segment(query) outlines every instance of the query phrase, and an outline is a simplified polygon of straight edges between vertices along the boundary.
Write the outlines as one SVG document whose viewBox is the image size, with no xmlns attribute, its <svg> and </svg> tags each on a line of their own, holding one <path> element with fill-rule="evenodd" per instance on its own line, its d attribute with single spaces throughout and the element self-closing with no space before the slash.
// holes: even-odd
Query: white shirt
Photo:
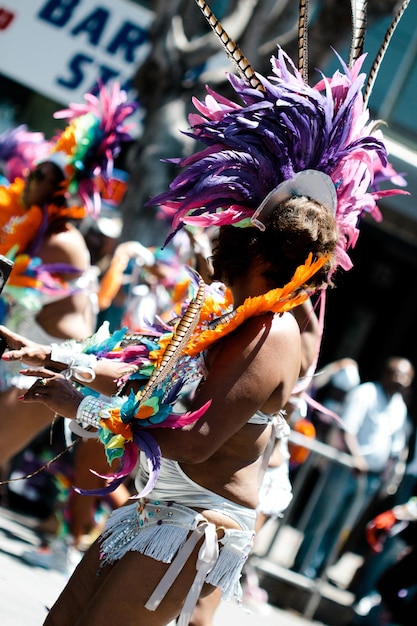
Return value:
<svg viewBox="0 0 417 626">
<path fill-rule="evenodd" d="M 366 461 L 371 472 L 381 472 L 385 467 L 389 457 L 397 458 L 406 445 L 407 419 L 407 407 L 400 393 L 396 393 L 389 399 L 380 383 L 369 382 L 358 386 L 347 394 L 342 417 L 346 430 L 357 437 L 360 453 Z"/>
</svg>

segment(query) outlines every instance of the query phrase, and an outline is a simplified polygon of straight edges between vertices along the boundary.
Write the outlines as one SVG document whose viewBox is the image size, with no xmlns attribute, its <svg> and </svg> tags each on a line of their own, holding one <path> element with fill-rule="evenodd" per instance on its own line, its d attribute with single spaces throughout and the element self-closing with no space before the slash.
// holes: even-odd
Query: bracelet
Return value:
<svg viewBox="0 0 417 626">
<path fill-rule="evenodd" d="M 96 376 L 94 369 L 85 366 L 75 365 L 72 363 L 65 369 L 61 373 L 68 381 L 72 378 L 86 385 L 90 384 L 95 380 Z"/>
<path fill-rule="evenodd" d="M 112 406 L 111 402 L 106 402 L 102 399 L 89 395 L 84 397 L 78 407 L 75 419 L 75 421 L 83 426 L 92 426 L 98 428 L 100 427 L 101 412 L 106 409 Z"/>
<path fill-rule="evenodd" d="M 99 431 L 97 430 L 92 431 L 87 429 L 83 427 L 78 423 L 71 419 L 69 426 L 70 431 L 79 437 L 83 439 L 98 439 L 99 435 Z"/>
</svg>

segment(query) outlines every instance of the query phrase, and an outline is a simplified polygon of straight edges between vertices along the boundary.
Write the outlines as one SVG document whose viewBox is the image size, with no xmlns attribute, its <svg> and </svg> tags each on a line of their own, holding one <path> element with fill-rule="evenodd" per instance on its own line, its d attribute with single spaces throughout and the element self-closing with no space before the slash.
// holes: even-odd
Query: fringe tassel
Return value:
<svg viewBox="0 0 417 626">
<path fill-rule="evenodd" d="M 246 560 L 247 555 L 243 557 L 242 554 L 237 554 L 233 551 L 227 549 L 224 545 L 220 551 L 218 560 L 206 578 L 206 582 L 218 587 L 222 590 L 224 600 L 235 600 L 240 601 L 242 596 L 242 591 L 240 581 L 243 566 Z"/>
<path fill-rule="evenodd" d="M 170 563 L 178 551 L 184 545 L 191 528 L 178 527 L 173 523 L 168 522 L 160 524 L 150 521 L 141 525 L 137 512 L 136 504 L 116 510 L 108 520 L 102 535 L 101 551 L 103 564 L 112 563 L 119 560 L 128 552 L 132 551 L 139 552 L 164 563 Z"/>
<path fill-rule="evenodd" d="M 114 528 L 114 532 L 110 529 L 108 529 L 101 545 L 102 560 L 104 564 L 113 562 L 119 560 L 129 551 L 137 551 L 156 560 L 167 563 L 171 562 L 175 555 L 185 542 L 190 529 L 180 528 L 171 524 L 152 525 L 146 528 L 136 525 L 132 529 L 132 521 L 130 518 L 125 524 L 121 523 Z"/>
</svg>

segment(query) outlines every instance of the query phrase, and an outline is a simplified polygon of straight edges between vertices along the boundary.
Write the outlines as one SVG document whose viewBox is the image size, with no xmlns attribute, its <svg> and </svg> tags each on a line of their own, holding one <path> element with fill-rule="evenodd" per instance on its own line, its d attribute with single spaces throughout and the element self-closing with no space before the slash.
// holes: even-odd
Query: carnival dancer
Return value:
<svg viewBox="0 0 417 626">
<path fill-rule="evenodd" d="M 112 513 L 101 538 L 88 551 L 45 620 L 48 625 L 142 624 L 148 626 L 165 625 L 178 616 L 180 626 L 188 624 L 197 598 L 221 587 L 225 597 L 240 598 L 239 573 L 252 546 L 259 486 L 275 439 L 275 429 L 283 420 L 281 412 L 291 394 L 300 370 L 301 353 L 300 330 L 291 310 L 331 283 L 337 265 L 350 266 L 347 250 L 358 238 L 357 220 L 365 210 L 377 215 L 376 201 L 381 194 L 368 191 L 377 162 L 387 163 L 382 136 L 369 121 L 361 91 L 365 78 L 359 73 L 362 58 L 311 88 L 280 49 L 269 79 L 255 74 L 239 52 L 245 78 L 229 77 L 242 105 L 211 92 L 204 103 L 195 102 L 199 114 L 191 116 L 192 135 L 207 147 L 179 163 L 184 168 L 166 193 L 152 200 L 173 216 L 173 233 L 185 225 L 220 226 L 213 252 L 213 278 L 227 285 L 233 300 L 227 311 L 201 281 L 183 316 L 172 325 L 154 326 L 132 336 L 125 329 L 105 338 L 101 332 L 87 341 L 56 346 L 35 344 L 1 326 L 10 350 L 2 356 L 5 361 L 21 360 L 39 369 L 26 372 L 40 377 L 20 400 L 24 403 L 41 402 L 94 433 L 104 444 L 110 460 L 122 457 L 121 469 L 109 478 L 111 490 L 135 467 L 137 450 L 141 450 L 141 462 L 136 481 L 138 499 Z M 185 383 L 200 375 L 201 383 L 189 413 L 179 414 L 174 411 Z M 83 392 L 69 381 L 70 377 L 104 396 Z"/>
<path fill-rule="evenodd" d="M 125 120 L 134 110 L 134 105 L 127 101 L 125 93 L 115 86 L 110 90 L 102 89 L 98 97 L 89 96 L 85 106 L 77 105 L 67 110 L 56 113 L 55 117 L 67 117 L 70 121 L 64 130 L 48 143 L 48 156 L 42 146 L 32 142 L 32 159 L 42 153 L 42 160 L 28 169 L 25 177 L 18 176 L 7 186 L 0 187 L 0 253 L 15 259 L 15 266 L 4 293 L 5 322 L 9 327 L 39 342 L 63 341 L 68 338 L 82 339 L 94 333 L 96 312 L 95 295 L 97 288 L 95 272 L 91 269 L 89 252 L 76 224 L 88 214 L 97 211 L 93 203 L 97 198 L 97 181 L 111 171 L 111 163 L 120 150 L 121 143 L 128 136 Z M 0 403 L 3 415 L 8 415 L 10 419 L 0 421 L 0 464 L 4 463 L 27 444 L 31 439 L 51 422 L 51 413 L 42 406 L 29 410 L 15 401 L 19 394 L 28 387 L 27 379 L 18 374 L 18 368 L 2 364 L 0 372 Z M 19 142 L 14 132 L 15 150 L 10 150 L 7 159 L 9 164 L 14 162 L 13 153 L 22 161 L 22 146 L 28 143 L 27 132 Z"/>
<path fill-rule="evenodd" d="M 193 424 L 180 428 L 152 428 L 148 429 L 162 451 L 161 469 L 155 488 L 136 503 L 121 508 L 106 532 L 103 544 L 91 549 L 69 583 L 67 590 L 48 617 L 47 623 L 105 623 L 110 617 L 103 601 L 111 587 L 116 595 L 119 584 L 124 586 L 124 597 L 131 597 L 131 602 L 124 601 L 118 609 L 118 620 L 124 623 L 165 624 L 178 615 L 195 575 L 196 550 L 204 536 L 206 556 L 202 551 L 197 565 L 203 580 L 220 587 L 230 596 L 238 595 L 240 571 L 252 544 L 259 484 L 268 449 L 275 443 L 275 423 L 283 423 L 279 413 L 291 393 L 300 368 L 300 342 L 298 325 L 291 313 L 273 314 L 278 294 L 276 284 L 287 284 L 304 256 L 312 252 L 319 261 L 301 270 L 301 287 L 321 287 L 331 268 L 332 253 L 337 241 L 337 230 L 331 209 L 304 197 L 298 204 L 304 204 L 309 216 L 306 224 L 305 211 L 274 209 L 264 232 L 256 228 L 236 229 L 232 226 L 221 227 L 213 260 L 216 276 L 230 285 L 237 317 L 249 317 L 232 332 L 233 322 L 219 324 L 211 333 L 223 338 L 203 353 L 204 382 L 194 401 L 199 414 L 205 408 L 204 415 Z M 113 402 L 81 394 L 61 375 L 40 369 L 46 375 L 25 394 L 25 401 L 44 401 L 51 409 L 70 417 L 77 417 L 83 423 L 87 415 L 111 406 Z M 100 358 L 96 363 L 94 385 L 109 396 L 115 390 L 113 381 L 132 369 L 133 364 Z M 299 257 L 290 261 L 280 252 L 276 262 L 276 237 L 285 234 L 294 247 L 298 231 L 293 220 L 302 225 L 306 238 Z M 185 557 L 185 565 L 174 583 L 149 598 L 165 570 L 177 552 L 180 559 Z M 37 346 L 3 330 L 9 346 L 27 348 L 8 352 L 8 358 L 26 358 L 29 351 L 35 356 L 36 365 L 40 365 Z M 137 477 L 137 488 L 142 493 L 149 478 L 145 463 Z M 138 585 L 135 573 L 146 568 L 146 581 Z M 97 579 L 99 549 L 106 564 Z M 276 368 L 269 367 L 278 353 L 280 358 Z M 186 614 L 193 608 L 191 599 L 185 607 Z M 77 354 L 70 356 L 76 370 Z M 51 351 L 45 348 L 49 366 Z M 299 300 L 291 288 L 292 301 Z M 91 576 L 91 587 L 84 576 Z M 189 532 L 192 538 L 183 545 Z M 81 586 L 78 575 L 82 576 L 84 582 Z M 193 555 L 187 558 L 188 547 Z"/>
<path fill-rule="evenodd" d="M 74 336 L 81 339 L 91 334 L 94 329 L 94 314 L 87 288 L 93 284 L 88 251 L 83 238 L 74 224 L 74 220 L 80 220 L 85 214 L 85 209 L 79 206 L 68 206 L 60 187 L 65 178 L 62 169 L 52 161 L 45 161 L 32 168 L 25 180 L 18 178 L 6 187 L 0 188 L 0 199 L 4 200 L 0 216 L 3 222 L 0 247 L 3 254 L 15 253 L 15 268 L 8 287 L 4 291 L 5 321 L 10 328 L 14 328 L 37 341 L 57 341 Z M 4 464 L 51 422 L 51 412 L 41 405 L 31 410 L 19 404 L 16 399 L 28 385 L 27 379 L 19 374 L 19 368 L 2 363 L 0 404 L 3 414 L 10 418 L 0 420 L 0 462 Z M 46 277 L 51 266 L 59 270 L 59 280 L 49 272 L 51 290 L 47 293 Z M 37 277 L 27 269 L 31 263 L 39 271 Z"/>
<path fill-rule="evenodd" d="M 87 103 L 56 114 L 70 120 L 65 129 L 49 142 L 39 133 L 30 133 L 24 126 L 3 135 L 0 152 L 8 175 L 16 174 L 9 184 L 0 187 L 0 252 L 15 261 L 14 269 L 2 297 L 2 317 L 7 326 L 39 342 L 60 342 L 69 338 L 82 339 L 91 335 L 95 328 L 97 279 L 85 241 L 77 226 L 87 214 L 97 215 L 99 207 L 94 202 L 98 186 L 106 185 L 111 173 L 112 160 L 117 156 L 123 142 L 128 136 L 125 120 L 134 109 L 134 105 L 127 101 L 126 94 L 116 86 L 111 89 L 102 88 L 97 98 L 90 95 Z M 53 421 L 53 414 L 44 404 L 30 407 L 17 401 L 18 396 L 28 387 L 28 379 L 19 373 L 20 364 L 0 363 L 0 403 L 2 418 L 0 422 L 0 465 L 4 466 Z"/>
</svg>

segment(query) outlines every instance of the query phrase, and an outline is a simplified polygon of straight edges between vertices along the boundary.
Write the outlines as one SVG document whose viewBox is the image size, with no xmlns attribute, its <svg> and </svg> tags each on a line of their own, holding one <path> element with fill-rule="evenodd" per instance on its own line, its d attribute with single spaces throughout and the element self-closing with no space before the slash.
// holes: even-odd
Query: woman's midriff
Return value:
<svg viewBox="0 0 417 626">
<path fill-rule="evenodd" d="M 263 431 L 261 437 L 256 437 L 255 458 L 245 453 L 248 446 L 246 437 L 243 437 L 239 444 L 235 443 L 229 448 L 230 441 L 205 462 L 197 464 L 180 464 L 181 469 L 192 481 L 213 492 L 239 505 L 252 509 L 256 509 L 258 502 L 258 485 L 260 484 L 262 469 L 265 465 L 263 461 L 263 455 L 271 437 L 271 427 L 249 425 L 244 428 L 251 431 L 251 452 L 253 456 L 254 445 L 253 441 L 255 430 L 259 433 Z M 236 440 L 240 436 L 238 435 L 231 439 Z"/>
</svg>

